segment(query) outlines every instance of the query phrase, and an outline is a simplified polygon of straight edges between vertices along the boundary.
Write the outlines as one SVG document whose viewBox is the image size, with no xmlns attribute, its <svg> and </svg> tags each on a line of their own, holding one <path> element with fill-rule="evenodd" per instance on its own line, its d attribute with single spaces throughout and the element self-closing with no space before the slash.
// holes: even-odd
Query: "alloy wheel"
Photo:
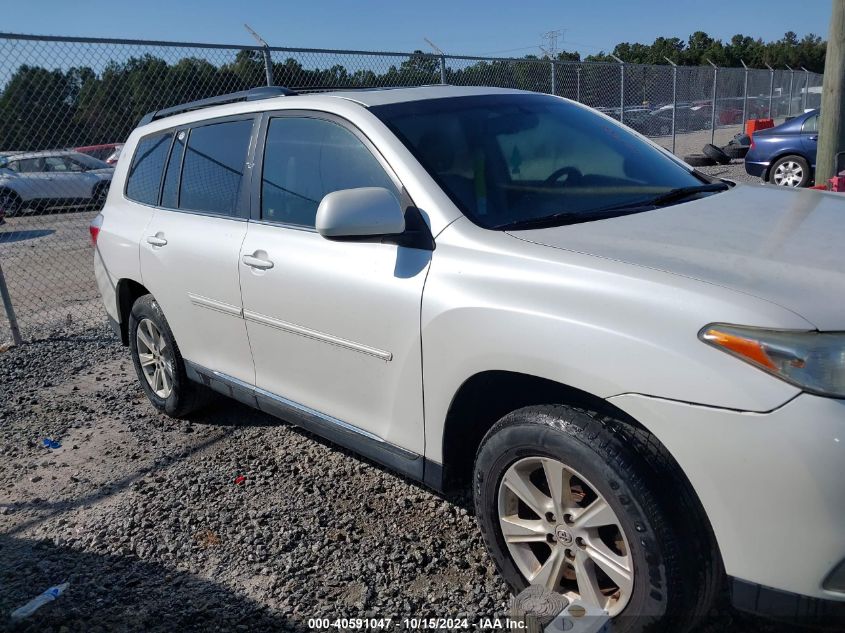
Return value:
<svg viewBox="0 0 845 633">
<path fill-rule="evenodd" d="M 602 495 L 585 477 L 556 459 L 545 457 L 528 457 L 515 462 L 506 472 L 499 485 L 498 500 L 499 525 L 509 552 L 519 570 L 530 584 L 540 584 L 573 600 L 577 599 L 588 605 L 606 610 L 612 617 L 623 611 L 632 594 L 634 581 L 633 560 L 626 535 L 616 514 Z"/>
<path fill-rule="evenodd" d="M 137 352 L 141 368 L 148 384 L 155 394 L 162 399 L 168 398 L 172 391 L 173 385 L 173 359 L 171 350 L 161 333 L 152 320 L 145 318 L 139 322 L 136 332 Z"/>
<path fill-rule="evenodd" d="M 773 180 L 777 185 L 793 187 L 798 187 L 802 182 L 804 175 L 802 166 L 794 161 L 785 161 L 777 166 L 773 176 Z"/>
</svg>

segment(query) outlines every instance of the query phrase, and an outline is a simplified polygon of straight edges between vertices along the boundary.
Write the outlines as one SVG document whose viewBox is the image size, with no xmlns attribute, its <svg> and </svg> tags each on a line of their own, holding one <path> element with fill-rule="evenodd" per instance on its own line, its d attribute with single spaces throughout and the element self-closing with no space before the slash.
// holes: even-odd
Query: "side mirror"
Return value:
<svg viewBox="0 0 845 633">
<path fill-rule="evenodd" d="M 317 211 L 315 225 L 317 231 L 324 237 L 330 239 L 350 239 L 402 234 L 405 230 L 405 220 L 403 211 L 397 197 L 385 188 L 375 187 L 366 187 L 336 191 L 328 194 L 321 200 Z"/>
</svg>

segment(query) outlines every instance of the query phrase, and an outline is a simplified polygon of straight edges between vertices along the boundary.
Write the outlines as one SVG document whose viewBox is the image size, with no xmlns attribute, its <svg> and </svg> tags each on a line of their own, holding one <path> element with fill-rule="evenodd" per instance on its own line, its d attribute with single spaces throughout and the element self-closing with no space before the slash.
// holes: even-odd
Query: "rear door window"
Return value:
<svg viewBox="0 0 845 633">
<path fill-rule="evenodd" d="M 238 216 L 246 161 L 253 125 L 253 118 L 205 125 L 191 129 L 187 141 L 182 169 L 178 208 L 228 216 Z"/>
<path fill-rule="evenodd" d="M 129 199 L 146 204 L 157 205 L 164 166 L 171 144 L 172 132 L 152 135 L 139 140 L 127 180 L 126 195 Z"/>
</svg>

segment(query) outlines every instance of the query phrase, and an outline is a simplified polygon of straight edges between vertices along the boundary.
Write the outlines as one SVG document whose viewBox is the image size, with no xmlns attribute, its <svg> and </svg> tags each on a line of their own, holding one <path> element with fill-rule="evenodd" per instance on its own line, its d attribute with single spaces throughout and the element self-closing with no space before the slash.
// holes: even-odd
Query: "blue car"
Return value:
<svg viewBox="0 0 845 633">
<path fill-rule="evenodd" d="M 765 181 L 778 185 L 793 187 L 806 187 L 813 181 L 817 150 L 819 110 L 817 109 L 805 113 L 775 127 L 758 131 L 753 134 L 751 146 L 745 158 L 745 169 L 748 174 L 761 177 Z"/>
</svg>

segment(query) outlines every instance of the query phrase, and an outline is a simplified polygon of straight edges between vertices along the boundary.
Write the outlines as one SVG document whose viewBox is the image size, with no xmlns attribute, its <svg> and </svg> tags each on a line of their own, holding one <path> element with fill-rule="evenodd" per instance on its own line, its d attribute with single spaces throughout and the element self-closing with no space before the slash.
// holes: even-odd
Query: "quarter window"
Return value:
<svg viewBox="0 0 845 633">
<path fill-rule="evenodd" d="M 395 185 L 369 150 L 352 132 L 333 122 L 312 118 L 279 117 L 271 120 L 268 128 L 262 175 L 262 218 L 271 221 L 313 228 L 319 203 L 325 195 L 337 190 L 364 187 L 384 187 L 398 195 Z"/>
<path fill-rule="evenodd" d="M 157 204 L 164 165 L 170 145 L 171 133 L 147 136 L 139 141 L 128 176 L 126 188 L 126 197 L 141 203 L 153 205 Z"/>
<path fill-rule="evenodd" d="M 179 208 L 230 216 L 237 215 L 239 198 L 253 123 L 253 119 L 223 122 L 194 128 L 189 133 L 182 171 L 179 201 Z"/>
</svg>

